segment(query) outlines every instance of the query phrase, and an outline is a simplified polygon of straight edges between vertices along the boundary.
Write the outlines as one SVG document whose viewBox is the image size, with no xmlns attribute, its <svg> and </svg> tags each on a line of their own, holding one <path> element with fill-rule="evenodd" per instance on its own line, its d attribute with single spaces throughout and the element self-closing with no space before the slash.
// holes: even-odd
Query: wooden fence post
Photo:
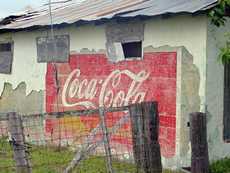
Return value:
<svg viewBox="0 0 230 173">
<path fill-rule="evenodd" d="M 141 104 L 132 104 L 134 105 L 130 105 L 129 109 L 131 121 L 132 132 L 133 150 L 134 159 L 138 170 L 141 169 L 146 168 L 147 166 L 145 161 L 146 157 L 144 149 L 144 143 L 143 136 L 144 132 L 143 121 L 142 107 Z"/>
<path fill-rule="evenodd" d="M 192 150 L 191 167 L 191 172 L 194 173 L 208 173 L 209 171 L 209 159 L 208 152 L 207 133 L 206 118 L 206 114 L 198 112 L 194 113 L 191 113 L 190 116 L 190 128 L 191 146 Z"/>
<path fill-rule="evenodd" d="M 19 173 L 30 173 L 32 172 L 30 164 L 28 157 L 28 155 L 26 152 L 25 143 L 25 139 L 23 131 L 23 126 L 21 118 L 18 114 L 14 113 L 8 113 L 8 121 L 9 131 L 11 135 L 11 143 L 13 147 L 14 157 L 14 159 L 16 163 L 16 172 Z"/>
<path fill-rule="evenodd" d="M 142 103 L 143 112 L 144 120 L 144 131 L 145 137 L 144 135 L 145 142 L 145 146 L 148 158 L 149 164 L 148 172 L 151 173 L 162 173 L 162 168 L 161 157 L 160 146 L 158 138 L 159 134 L 159 120 L 158 107 L 158 103 L 156 102 L 145 102 L 147 103 Z"/>
<path fill-rule="evenodd" d="M 129 108 L 131 119 L 132 132 L 133 142 L 133 146 L 134 158 L 138 168 L 143 169 L 145 173 L 162 173 L 161 155 L 160 151 L 160 147 L 158 139 L 159 127 L 159 123 L 158 106 L 157 102 L 147 102 L 139 104 L 131 105 Z"/>
</svg>

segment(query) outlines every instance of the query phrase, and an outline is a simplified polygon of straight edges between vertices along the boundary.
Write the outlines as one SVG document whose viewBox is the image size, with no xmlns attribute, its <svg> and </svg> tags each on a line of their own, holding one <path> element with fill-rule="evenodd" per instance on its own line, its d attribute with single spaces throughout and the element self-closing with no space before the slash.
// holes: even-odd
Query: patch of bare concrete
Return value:
<svg viewBox="0 0 230 173">
<path fill-rule="evenodd" d="M 26 84 L 25 82 L 21 82 L 14 90 L 11 83 L 6 83 L 4 84 L 4 88 L 2 94 L 0 98 L 0 112 L 2 113 L 13 112 L 17 112 L 21 114 L 27 114 L 38 113 L 42 113 L 44 108 L 44 92 L 42 91 L 33 91 L 28 95 L 26 95 Z"/>
<path fill-rule="evenodd" d="M 189 113 L 194 112 L 200 111 L 200 106 L 201 102 L 199 94 L 200 82 L 200 73 L 198 68 L 193 62 L 194 57 L 184 46 L 172 47 L 168 45 L 164 45 L 156 48 L 152 46 L 148 46 L 143 49 L 144 53 L 159 52 L 177 52 L 177 99 L 176 104 L 177 108 L 176 119 L 176 155 L 173 159 L 169 159 L 163 158 L 163 164 L 169 166 L 173 166 L 177 165 L 178 167 L 182 166 L 186 166 L 190 164 L 191 151 L 190 146 L 190 129 L 188 125 L 189 119 Z"/>
<path fill-rule="evenodd" d="M 180 124 L 182 130 L 180 132 L 180 143 L 182 144 L 180 149 L 180 153 L 182 156 L 186 154 L 189 150 L 189 141 L 190 143 L 189 134 L 189 129 L 188 125 L 189 119 L 189 114 L 193 112 L 197 112 L 200 111 L 200 103 L 201 103 L 199 94 L 200 82 L 200 74 L 198 68 L 193 63 L 193 56 L 184 48 L 183 47 L 182 51 L 181 80 L 181 126 Z"/>
</svg>

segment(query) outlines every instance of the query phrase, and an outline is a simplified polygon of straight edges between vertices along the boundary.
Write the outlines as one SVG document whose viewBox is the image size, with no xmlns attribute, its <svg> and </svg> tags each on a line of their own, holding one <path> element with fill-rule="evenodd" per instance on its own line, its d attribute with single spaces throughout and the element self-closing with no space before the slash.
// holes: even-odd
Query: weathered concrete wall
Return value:
<svg viewBox="0 0 230 173">
<path fill-rule="evenodd" d="M 189 156 L 188 137 L 188 131 L 182 128 L 186 128 L 188 112 L 196 111 L 200 109 L 204 110 L 205 97 L 206 71 L 206 50 L 207 28 L 207 17 L 200 15 L 195 17 L 189 16 L 177 16 L 165 19 L 157 18 L 151 20 L 145 21 L 145 29 L 143 47 L 151 46 L 154 47 L 159 47 L 164 45 L 168 45 L 171 47 L 179 47 L 183 46 L 185 48 L 181 52 L 180 66 L 178 66 L 177 81 L 177 86 L 180 87 L 180 93 L 177 97 L 177 116 L 179 116 L 176 127 L 177 129 L 176 136 L 177 158 L 169 163 L 172 166 L 176 161 L 177 165 L 187 164 Z M 4 87 L 4 83 L 7 82 L 12 84 L 11 91 L 18 86 L 21 82 L 24 82 L 21 90 L 15 89 L 21 93 L 16 95 L 16 99 L 12 101 L 12 106 L 19 102 L 19 95 L 22 95 L 26 100 L 29 94 L 32 90 L 41 91 L 39 90 L 46 91 L 45 77 L 47 70 L 47 63 L 37 63 L 36 37 L 47 36 L 47 31 L 40 30 L 38 31 L 27 31 L 0 35 L 0 40 L 11 39 L 14 41 L 14 57 L 12 71 L 12 75 L 6 75 L 0 74 L 0 92 L 5 91 Z M 106 50 L 106 40 L 105 25 L 93 26 L 95 25 L 87 25 L 79 27 L 72 26 L 64 29 L 55 30 L 55 34 L 70 34 L 70 49 L 72 53 L 77 52 L 85 48 L 92 50 Z M 39 108 L 35 106 L 33 111 L 40 108 L 41 104 L 40 96 L 43 97 L 43 103 L 45 103 L 45 97 L 39 94 L 39 96 L 35 96 L 33 101 L 39 105 Z M 32 111 L 21 105 L 23 108 L 22 112 L 30 113 Z M 8 103 L 7 98 L 1 101 L 2 107 Z M 3 111 L 8 111 L 10 108 L 2 108 Z M 186 97 L 182 97 L 180 96 L 185 93 Z M 180 157 L 186 160 L 178 159 Z M 184 57 L 187 61 L 183 61 Z M 43 111 L 46 111 L 43 106 Z"/>
<path fill-rule="evenodd" d="M 223 116 L 224 86 L 224 68 L 222 64 L 217 60 L 219 55 L 220 51 L 219 49 L 223 46 L 227 38 L 224 34 L 227 32 L 230 32 L 230 20 L 228 20 L 225 27 L 218 28 L 214 26 L 209 23 L 208 29 L 207 48 L 207 76 L 206 93 L 207 99 L 206 106 L 207 104 L 208 122 L 208 133 L 209 151 L 211 160 L 215 160 L 230 155 L 230 149 L 229 151 L 230 144 L 223 141 Z"/>
<path fill-rule="evenodd" d="M 17 112 L 21 114 L 40 113 L 45 111 L 43 111 L 44 105 L 44 95 L 43 91 L 38 91 L 40 92 L 34 91 L 30 91 L 32 92 L 28 95 L 26 95 L 26 84 L 25 82 L 21 82 L 15 89 L 13 89 L 11 84 L 9 83 L 5 83 L 3 91 L 1 96 L 0 97 L 0 112 L 4 113 L 9 112 Z"/>
<path fill-rule="evenodd" d="M 177 101 L 178 106 L 180 106 L 178 109 L 178 113 L 177 124 L 179 124 L 179 129 L 178 129 L 180 132 L 178 136 L 179 140 L 178 146 L 179 154 L 179 158 L 181 159 L 179 165 L 188 166 L 190 166 L 191 157 L 190 140 L 190 129 L 188 126 L 189 118 L 189 114 L 192 112 L 196 112 L 200 111 L 201 105 L 201 99 L 199 95 L 199 90 L 201 82 L 200 77 L 201 79 L 200 73 L 198 68 L 194 63 L 194 58 L 186 49 L 182 49 L 181 67 L 181 74 L 178 74 L 178 78 L 177 81 L 181 81 L 181 84 L 177 87 L 181 87 L 180 99 L 179 101 L 179 97 Z"/>
<path fill-rule="evenodd" d="M 206 50 L 207 21 L 206 16 L 195 16 L 197 17 L 187 16 L 177 16 L 165 19 L 159 18 L 152 19 L 145 22 L 145 33 L 143 47 L 149 46 L 158 47 L 165 45 L 168 45 L 173 47 L 178 46 L 184 46 L 194 56 L 194 64 L 196 64 L 201 74 L 201 84 L 200 88 L 201 104 L 205 101 L 204 91 L 205 85 L 205 78 Z M 38 64 L 37 61 L 36 38 L 40 36 L 46 36 L 49 32 L 41 30 L 39 31 L 27 31 L 0 35 L 0 40 L 10 39 L 14 40 L 14 57 L 12 71 L 12 75 L 6 75 L 0 74 L 0 92 L 1 94 L 5 82 L 11 83 L 14 89 L 20 82 L 25 82 L 27 86 L 27 95 L 32 90 L 45 90 L 45 82 L 46 64 Z M 74 27 L 74 26 L 63 29 L 55 30 L 55 34 L 70 34 L 70 51 L 79 51 L 84 48 L 87 48 L 96 50 L 105 49 L 106 42 L 105 29 L 105 25 L 94 26 L 90 25 L 79 27 Z"/>
<path fill-rule="evenodd" d="M 136 103 L 140 103 L 144 101 L 158 101 L 159 105 L 160 121 L 160 134 L 161 154 L 166 158 L 171 158 L 175 156 L 176 144 L 175 146 L 176 130 L 176 106 L 177 62 L 177 52 L 174 50 L 169 51 L 165 50 L 160 52 L 155 50 L 145 52 L 142 60 L 124 60 L 117 63 L 112 63 L 105 54 L 83 54 L 79 53 L 75 55 L 71 55 L 68 63 L 57 64 L 55 69 L 51 62 L 48 66 L 48 71 L 46 75 L 47 86 L 46 91 L 46 111 L 53 112 L 89 109 L 95 109 L 99 107 L 121 107 Z M 111 144 L 116 143 L 127 148 L 132 148 L 131 130 L 131 124 L 127 123 L 119 129 L 119 131 L 111 136 Z M 99 117 L 86 117 L 82 116 L 81 121 L 85 123 L 83 124 L 91 129 L 95 128 L 99 121 Z M 127 114 L 123 112 L 118 112 L 107 116 L 107 121 L 113 126 L 117 123 L 118 117 L 122 117 Z M 56 123 L 52 123 L 45 129 L 50 129 L 55 128 Z M 58 88 L 55 82 L 57 78 L 58 82 Z M 57 69 L 57 76 L 54 75 Z M 124 137 L 124 132 L 128 134 Z"/>
<path fill-rule="evenodd" d="M 207 28 L 207 20 L 206 16 L 198 16 L 194 17 L 178 16 L 178 17 L 166 19 L 167 20 L 155 20 L 146 24 L 146 28 L 145 43 L 147 45 L 153 45 L 154 47 L 158 47 L 164 45 L 168 45 L 173 47 L 178 46 L 184 46 L 190 53 L 193 57 L 194 63 L 198 68 L 200 75 L 201 82 L 199 89 L 199 94 L 201 98 L 201 110 L 203 111 L 205 108 L 204 104 L 206 99 L 205 97 L 206 71 L 206 50 Z"/>
<path fill-rule="evenodd" d="M 156 48 L 148 47 L 143 50 L 146 52 L 169 52 L 174 51 L 172 52 L 177 52 L 177 76 L 176 103 L 176 150 L 175 157 L 168 159 L 162 158 L 163 165 L 171 168 L 175 167 L 176 168 L 184 166 L 190 166 L 191 157 L 191 153 L 189 133 L 189 129 L 188 125 L 189 119 L 189 113 L 199 111 L 201 106 L 200 102 L 201 100 L 199 94 L 199 87 L 201 82 L 200 79 L 200 75 L 199 71 L 197 67 L 194 63 L 194 59 L 188 50 L 184 47 L 176 47 L 162 46 L 164 47 Z M 166 122 L 171 123 L 168 119 Z"/>
</svg>

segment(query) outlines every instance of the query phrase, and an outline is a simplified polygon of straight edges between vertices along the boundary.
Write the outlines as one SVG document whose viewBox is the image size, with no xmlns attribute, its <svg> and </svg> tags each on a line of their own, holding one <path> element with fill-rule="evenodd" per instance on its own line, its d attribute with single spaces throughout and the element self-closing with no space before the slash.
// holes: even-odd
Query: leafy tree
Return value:
<svg viewBox="0 0 230 173">
<path fill-rule="evenodd" d="M 218 5 L 213 9 L 209 12 L 209 16 L 211 19 L 212 23 L 218 27 L 225 25 L 226 20 L 227 20 L 225 15 L 227 11 L 230 7 L 230 0 L 220 0 Z"/>
<path fill-rule="evenodd" d="M 226 13 L 228 12 L 226 11 L 230 9 L 230 0 L 220 0 L 218 5 L 213 9 L 209 12 L 209 16 L 211 19 L 212 24 L 213 24 L 218 27 L 224 26 L 227 19 Z M 219 60 L 224 64 L 230 64 L 230 32 L 228 33 L 226 33 L 227 40 L 225 44 L 222 48 L 220 48 Z"/>
</svg>

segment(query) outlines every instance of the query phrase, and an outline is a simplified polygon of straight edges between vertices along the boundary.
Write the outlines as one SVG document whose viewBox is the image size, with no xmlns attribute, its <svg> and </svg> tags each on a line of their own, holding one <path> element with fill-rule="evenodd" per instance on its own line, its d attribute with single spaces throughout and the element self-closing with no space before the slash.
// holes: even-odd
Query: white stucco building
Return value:
<svg viewBox="0 0 230 173">
<path fill-rule="evenodd" d="M 207 15 L 208 10 L 217 4 L 216 0 L 206 0 L 190 2 L 184 0 L 179 3 L 176 0 L 164 2 L 150 0 L 146 2 L 140 0 L 128 1 L 130 0 L 105 2 L 101 2 L 89 1 L 80 5 L 72 5 L 67 3 L 66 5 L 53 10 L 52 19 L 54 31 L 54 35 L 69 35 L 69 46 L 70 54 L 77 54 L 84 51 L 102 52 L 107 50 L 107 55 L 109 56 L 108 50 L 109 34 L 108 25 L 112 24 L 119 25 L 118 29 L 127 26 L 128 30 L 136 25 L 142 29 L 138 30 L 137 38 L 131 34 L 131 38 L 127 42 L 134 42 L 141 41 L 142 45 L 142 54 L 149 52 L 177 52 L 176 101 L 176 127 L 175 151 L 172 158 L 164 158 L 163 162 L 170 167 L 176 166 L 186 166 L 190 164 L 189 129 L 187 125 L 189 113 L 197 111 L 206 112 L 208 121 L 208 138 L 210 159 L 215 160 L 226 156 L 230 156 L 230 135 L 224 139 L 224 134 L 227 127 L 230 132 L 230 126 L 225 123 L 226 127 L 224 127 L 224 119 L 230 123 L 230 115 L 224 115 L 224 66 L 217 59 L 219 53 L 219 49 L 226 41 L 225 33 L 230 31 L 230 20 L 227 21 L 225 26 L 218 28 L 212 24 Z M 47 63 L 38 63 L 37 57 L 37 38 L 42 37 L 51 36 L 50 19 L 48 11 L 41 11 L 20 16 L 14 16 L 4 19 L 0 22 L 0 44 L 13 43 L 9 50 L 3 46 L 1 50 L 8 50 L 13 53 L 10 71 L 1 73 L 0 76 L 0 93 L 4 93 L 0 99 L 0 112 L 10 111 L 13 106 L 16 111 L 28 113 L 35 112 L 47 112 L 47 106 L 46 104 L 47 100 Z M 22 106 L 19 97 L 26 96 L 30 96 L 32 91 L 41 91 L 42 95 L 32 99 L 36 105 L 31 108 L 27 105 Z M 123 60 L 116 60 L 116 55 L 120 56 L 120 46 L 114 43 L 115 55 L 112 59 L 117 63 Z M 17 90 L 18 85 L 23 82 L 26 88 L 26 93 L 22 93 Z M 8 88 L 11 93 L 16 92 L 10 99 L 7 99 Z M 0 68 L 3 68 L 5 61 L 0 56 Z M 14 90 L 10 90 L 10 86 L 5 83 L 11 84 Z M 123 28 L 119 32 L 126 32 Z M 160 5 L 155 8 L 154 5 Z M 131 22 L 131 26 L 127 25 Z"/>
</svg>

